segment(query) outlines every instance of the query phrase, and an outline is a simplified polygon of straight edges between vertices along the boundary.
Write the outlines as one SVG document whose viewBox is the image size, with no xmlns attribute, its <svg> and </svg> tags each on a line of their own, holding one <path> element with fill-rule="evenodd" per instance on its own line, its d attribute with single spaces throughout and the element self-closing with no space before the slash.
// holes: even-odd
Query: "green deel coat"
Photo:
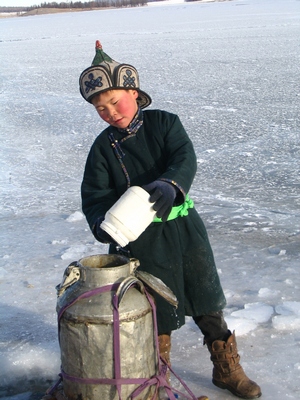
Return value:
<svg viewBox="0 0 300 400">
<path fill-rule="evenodd" d="M 82 185 L 82 208 L 92 231 L 97 218 L 105 215 L 106 211 L 112 206 L 127 189 L 128 181 L 131 186 L 143 186 L 157 179 L 165 180 L 173 183 L 179 190 L 175 201 L 177 205 L 183 202 L 186 194 L 190 188 L 196 172 L 196 158 L 193 146 L 178 117 L 168 112 L 156 110 L 143 111 L 143 124 L 136 134 L 125 134 L 110 126 L 99 135 L 92 146 L 87 160 Z M 156 294 L 158 328 L 159 334 L 177 329 L 184 324 L 185 315 L 198 316 L 221 310 L 226 303 L 217 272 L 213 255 L 205 227 L 196 210 L 192 208 L 187 216 L 181 217 L 165 222 L 154 222 L 144 231 L 138 239 L 125 246 L 130 252 L 130 256 L 136 258 L 141 262 L 139 268 L 159 278 L 174 292 L 179 302 L 177 310 Z M 112 132 L 121 160 L 117 158 L 109 136 Z M 116 246 L 110 245 L 110 253 L 117 253 Z"/>
</svg>

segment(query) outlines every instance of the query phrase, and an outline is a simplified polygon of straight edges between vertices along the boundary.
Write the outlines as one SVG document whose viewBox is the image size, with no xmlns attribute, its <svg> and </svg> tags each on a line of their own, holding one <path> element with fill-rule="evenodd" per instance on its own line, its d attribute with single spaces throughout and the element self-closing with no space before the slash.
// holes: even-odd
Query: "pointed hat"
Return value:
<svg viewBox="0 0 300 400">
<path fill-rule="evenodd" d="M 96 53 L 92 63 L 92 66 L 84 70 L 81 74 L 79 79 L 80 91 L 85 100 L 91 103 L 93 97 L 98 94 L 109 90 L 122 89 L 130 89 L 137 90 L 138 94 L 137 102 L 142 109 L 150 105 L 152 100 L 150 96 L 139 88 L 139 78 L 137 70 L 132 65 L 126 64 L 121 64 L 115 61 L 103 51 L 101 43 L 97 39 L 96 44 Z"/>
</svg>

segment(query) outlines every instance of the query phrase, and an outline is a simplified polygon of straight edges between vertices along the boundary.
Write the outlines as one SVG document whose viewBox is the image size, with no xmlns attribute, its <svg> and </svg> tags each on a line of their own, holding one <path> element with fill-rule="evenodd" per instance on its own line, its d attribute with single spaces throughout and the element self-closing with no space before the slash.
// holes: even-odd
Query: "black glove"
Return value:
<svg viewBox="0 0 300 400">
<path fill-rule="evenodd" d="M 104 219 L 104 216 L 102 216 L 97 219 L 95 224 L 93 228 L 93 233 L 97 240 L 101 242 L 101 243 L 110 244 L 116 244 L 117 246 L 117 243 L 107 232 L 103 230 L 100 226 Z"/>
<path fill-rule="evenodd" d="M 147 185 L 143 186 L 143 189 L 147 191 L 150 195 L 150 202 L 154 203 L 153 208 L 156 212 L 157 217 L 161 218 L 164 223 L 167 219 L 173 206 L 174 201 L 177 193 L 176 187 L 170 183 L 161 180 L 157 180 Z"/>
</svg>

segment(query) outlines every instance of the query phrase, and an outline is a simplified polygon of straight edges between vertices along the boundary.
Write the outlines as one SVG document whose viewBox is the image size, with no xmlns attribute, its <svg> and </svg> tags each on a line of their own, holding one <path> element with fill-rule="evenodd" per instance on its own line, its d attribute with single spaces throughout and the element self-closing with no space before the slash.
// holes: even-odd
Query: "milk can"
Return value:
<svg viewBox="0 0 300 400">
<path fill-rule="evenodd" d="M 129 259 L 120 255 L 94 255 L 82 259 L 69 265 L 65 272 L 62 283 L 57 286 L 58 294 L 57 309 L 59 324 L 59 336 L 64 396 L 71 400 L 85 399 L 106 400 L 130 400 L 132 392 L 147 380 L 158 373 L 158 364 L 157 343 L 154 333 L 153 311 L 149 297 L 145 292 L 143 282 L 135 275 L 139 262 L 135 259 Z M 147 386 L 134 400 L 151 400 L 155 391 L 155 386 Z"/>
</svg>

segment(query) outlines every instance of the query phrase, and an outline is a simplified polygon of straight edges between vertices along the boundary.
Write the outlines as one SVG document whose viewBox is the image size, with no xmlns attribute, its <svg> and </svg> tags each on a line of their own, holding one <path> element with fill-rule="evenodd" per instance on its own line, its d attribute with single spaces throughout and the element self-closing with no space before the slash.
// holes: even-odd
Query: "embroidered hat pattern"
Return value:
<svg viewBox="0 0 300 400">
<path fill-rule="evenodd" d="M 151 104 L 151 97 L 145 92 L 140 89 L 139 84 L 139 76 L 135 67 L 129 64 L 119 63 L 115 61 L 105 53 L 99 40 L 96 40 L 96 53 L 91 66 L 84 70 L 81 74 L 79 80 L 80 92 L 84 99 L 90 103 L 91 103 L 93 97 L 96 95 L 109 90 L 122 89 L 135 89 L 138 93 L 137 103 L 141 108 L 145 108 Z"/>
</svg>

